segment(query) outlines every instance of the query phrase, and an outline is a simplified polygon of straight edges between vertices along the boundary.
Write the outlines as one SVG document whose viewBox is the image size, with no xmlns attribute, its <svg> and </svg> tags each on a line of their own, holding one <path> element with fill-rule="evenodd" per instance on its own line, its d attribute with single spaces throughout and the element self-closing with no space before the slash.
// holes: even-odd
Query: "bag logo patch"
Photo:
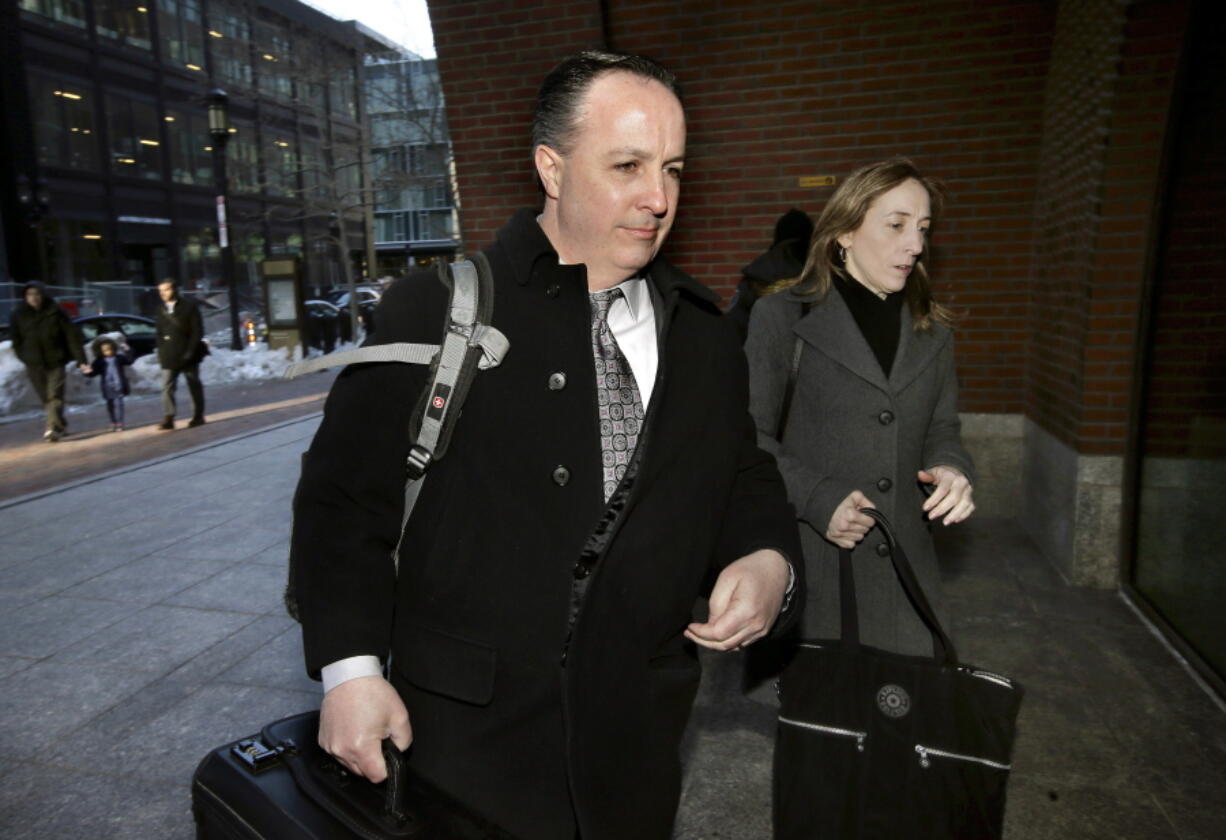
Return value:
<svg viewBox="0 0 1226 840">
<path fill-rule="evenodd" d="M 910 711 L 911 701 L 907 692 L 899 685 L 887 684 L 878 691 L 876 700 L 878 707 L 883 714 L 891 718 L 902 718 Z"/>
</svg>

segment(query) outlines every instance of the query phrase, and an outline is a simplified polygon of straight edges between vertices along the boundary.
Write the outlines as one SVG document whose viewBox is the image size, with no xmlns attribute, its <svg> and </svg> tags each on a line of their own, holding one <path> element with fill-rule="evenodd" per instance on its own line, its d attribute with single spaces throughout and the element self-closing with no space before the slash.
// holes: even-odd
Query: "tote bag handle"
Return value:
<svg viewBox="0 0 1226 840">
<path fill-rule="evenodd" d="M 958 665 L 957 655 L 952 642 L 944 630 L 930 605 L 906 555 L 898 541 L 886 516 L 876 509 L 864 508 L 859 511 L 874 519 L 890 550 L 890 557 L 897 576 L 912 605 L 933 637 L 934 661 L 954 668 Z M 854 579 L 851 550 L 840 549 L 840 608 L 843 641 L 857 646 L 860 644 Z"/>
</svg>

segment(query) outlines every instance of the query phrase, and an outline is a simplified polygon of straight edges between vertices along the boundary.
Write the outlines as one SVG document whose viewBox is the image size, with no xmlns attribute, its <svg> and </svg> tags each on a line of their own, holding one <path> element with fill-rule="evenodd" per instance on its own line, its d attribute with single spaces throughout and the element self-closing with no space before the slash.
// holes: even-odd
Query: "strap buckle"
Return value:
<svg viewBox="0 0 1226 840">
<path fill-rule="evenodd" d="M 433 462 L 433 455 L 423 447 L 415 444 L 410 450 L 406 460 L 406 473 L 411 480 L 420 480 Z"/>
</svg>

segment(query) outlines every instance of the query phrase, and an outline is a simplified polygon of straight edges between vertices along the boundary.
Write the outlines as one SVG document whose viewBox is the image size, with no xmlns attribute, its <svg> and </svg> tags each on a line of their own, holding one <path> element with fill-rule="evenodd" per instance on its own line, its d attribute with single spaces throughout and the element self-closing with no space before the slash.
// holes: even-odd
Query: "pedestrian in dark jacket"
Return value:
<svg viewBox="0 0 1226 840">
<path fill-rule="evenodd" d="M 757 300 L 773 291 L 785 281 L 798 277 L 804 265 L 813 229 L 813 222 L 805 212 L 792 208 L 776 221 L 772 246 L 742 269 L 742 279 L 727 310 L 727 315 L 736 325 L 742 341 L 746 339 L 751 310 Z"/>
<path fill-rule="evenodd" d="M 100 383 L 102 395 L 106 402 L 112 431 L 120 431 L 124 429 L 124 397 L 131 393 L 124 368 L 130 365 L 132 360 L 129 354 L 120 351 L 115 341 L 109 338 L 101 338 L 95 343 L 96 357 L 89 370 L 87 375 L 100 377 Z"/>
<path fill-rule="evenodd" d="M 203 321 L 197 302 L 181 297 L 176 283 L 170 279 L 158 284 L 158 291 L 162 304 L 156 315 L 157 341 L 157 354 L 162 371 L 161 380 L 161 394 L 164 417 L 158 429 L 173 430 L 176 410 L 175 395 L 178 377 L 181 373 L 187 382 L 194 413 L 188 425 L 194 427 L 204 424 L 204 399 L 203 388 L 199 375 L 199 363 L 208 350 L 203 340 Z"/>
<path fill-rule="evenodd" d="M 64 414 L 65 365 L 74 360 L 83 373 L 89 371 L 76 327 L 41 283 L 34 281 L 23 286 L 23 301 L 16 306 L 10 320 L 13 349 L 26 368 L 27 375 L 45 410 L 46 416 L 44 439 L 54 443 L 66 434 L 67 426 Z"/>
</svg>

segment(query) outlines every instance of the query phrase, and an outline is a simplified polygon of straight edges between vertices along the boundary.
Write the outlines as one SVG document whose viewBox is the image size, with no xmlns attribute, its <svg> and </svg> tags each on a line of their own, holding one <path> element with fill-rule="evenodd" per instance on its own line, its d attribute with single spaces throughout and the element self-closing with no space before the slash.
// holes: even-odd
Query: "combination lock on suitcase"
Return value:
<svg viewBox="0 0 1226 840">
<path fill-rule="evenodd" d="M 193 775 L 192 800 L 198 840 L 468 840 L 511 840 L 515 839 L 415 773 L 407 765 L 402 754 L 387 740 L 383 744 L 389 779 L 377 785 L 348 772 L 317 745 L 318 712 L 308 712 L 268 724 L 261 733 L 215 749 L 204 758 Z"/>
</svg>

